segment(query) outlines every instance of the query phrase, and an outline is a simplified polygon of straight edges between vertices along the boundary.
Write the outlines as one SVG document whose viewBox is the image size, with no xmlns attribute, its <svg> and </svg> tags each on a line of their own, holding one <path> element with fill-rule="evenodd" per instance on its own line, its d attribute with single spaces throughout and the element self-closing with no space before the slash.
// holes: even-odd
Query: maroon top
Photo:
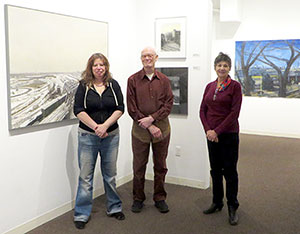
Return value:
<svg viewBox="0 0 300 234">
<path fill-rule="evenodd" d="M 200 118 L 206 133 L 209 130 L 213 130 L 219 135 L 222 133 L 239 133 L 239 126 L 238 119 L 240 111 L 242 101 L 242 97 L 241 86 L 236 80 L 232 80 L 228 87 L 223 91 L 218 92 L 214 101 L 213 97 L 215 93 L 217 86 L 217 80 L 212 82 L 207 85 L 205 90 L 200 108 Z"/>
<path fill-rule="evenodd" d="M 173 95 L 169 79 L 162 73 L 155 70 L 154 74 L 150 82 L 144 71 L 143 69 L 128 78 L 127 91 L 127 104 L 128 112 L 134 121 L 141 119 L 150 115 L 154 118 L 155 121 L 159 121 L 165 119 L 170 113 L 172 108 L 173 102 Z"/>
</svg>

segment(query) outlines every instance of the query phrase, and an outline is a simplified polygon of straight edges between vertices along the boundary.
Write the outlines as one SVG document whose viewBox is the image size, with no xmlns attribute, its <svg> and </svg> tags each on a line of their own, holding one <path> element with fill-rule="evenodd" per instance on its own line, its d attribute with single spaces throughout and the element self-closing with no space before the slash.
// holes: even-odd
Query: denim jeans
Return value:
<svg viewBox="0 0 300 234">
<path fill-rule="evenodd" d="M 76 200 L 75 204 L 74 221 L 80 221 L 87 222 L 91 214 L 93 197 L 93 184 L 94 172 L 98 154 L 100 152 L 101 166 L 101 170 L 106 198 L 107 202 L 106 206 L 108 215 L 122 211 L 122 203 L 118 194 L 117 195 L 115 178 L 116 174 L 116 164 L 118 152 L 119 140 L 119 128 L 110 133 L 106 138 L 101 138 L 96 135 L 80 130 L 78 132 L 78 159 L 80 171 Z"/>
</svg>

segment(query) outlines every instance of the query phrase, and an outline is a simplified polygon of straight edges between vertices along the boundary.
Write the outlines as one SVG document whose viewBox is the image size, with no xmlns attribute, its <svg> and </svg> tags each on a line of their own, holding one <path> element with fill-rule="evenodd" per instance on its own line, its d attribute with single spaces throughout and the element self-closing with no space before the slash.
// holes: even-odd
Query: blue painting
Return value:
<svg viewBox="0 0 300 234">
<path fill-rule="evenodd" d="M 241 83 L 244 96 L 267 97 L 300 98 L 300 40 L 264 40 L 260 41 L 236 41 L 235 60 L 235 79 Z"/>
</svg>

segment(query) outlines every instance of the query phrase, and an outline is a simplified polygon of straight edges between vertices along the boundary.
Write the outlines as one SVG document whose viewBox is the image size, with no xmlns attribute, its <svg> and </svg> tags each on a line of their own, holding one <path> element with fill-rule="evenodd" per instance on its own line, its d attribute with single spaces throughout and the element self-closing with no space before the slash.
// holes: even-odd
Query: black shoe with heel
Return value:
<svg viewBox="0 0 300 234">
<path fill-rule="evenodd" d="M 237 225 L 238 223 L 238 219 L 239 219 L 236 211 L 237 209 L 232 206 L 228 206 L 229 222 L 231 225 Z"/>
<path fill-rule="evenodd" d="M 211 214 L 216 212 L 217 211 L 221 211 L 223 207 L 223 204 L 218 204 L 212 203 L 210 207 L 202 212 L 205 214 Z"/>
</svg>

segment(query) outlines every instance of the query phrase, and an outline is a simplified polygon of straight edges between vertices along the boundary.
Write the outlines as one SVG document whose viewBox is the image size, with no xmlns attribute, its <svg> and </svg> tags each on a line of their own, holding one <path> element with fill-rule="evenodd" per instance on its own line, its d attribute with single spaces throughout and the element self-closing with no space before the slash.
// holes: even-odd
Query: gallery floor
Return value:
<svg viewBox="0 0 300 234">
<path fill-rule="evenodd" d="M 153 205 L 152 198 L 153 181 L 146 181 L 146 192 L 147 198 L 144 209 L 140 214 L 130 212 L 132 181 L 122 186 L 118 190 L 122 198 L 126 219 L 122 221 L 107 217 L 105 213 L 105 197 L 101 196 L 95 199 L 92 217 L 84 230 L 77 230 L 72 221 L 72 211 L 61 216 L 27 233 L 30 234 L 69 234 L 73 233 L 96 234 L 100 233 L 107 234 L 203 234 L 211 233 L 216 234 L 230 234 L 234 233 L 243 234 L 291 234 L 300 233 L 300 214 L 299 210 L 300 204 L 300 139 L 247 135 L 242 134 L 240 146 L 239 175 L 240 182 L 239 195 L 240 207 L 238 211 L 240 218 L 239 226 L 229 226 L 226 207 L 220 212 L 210 215 L 202 215 L 202 210 L 211 204 L 211 189 L 203 190 L 176 185 L 167 184 L 168 197 L 167 201 L 171 211 L 166 214 L 159 213 Z"/>
</svg>

